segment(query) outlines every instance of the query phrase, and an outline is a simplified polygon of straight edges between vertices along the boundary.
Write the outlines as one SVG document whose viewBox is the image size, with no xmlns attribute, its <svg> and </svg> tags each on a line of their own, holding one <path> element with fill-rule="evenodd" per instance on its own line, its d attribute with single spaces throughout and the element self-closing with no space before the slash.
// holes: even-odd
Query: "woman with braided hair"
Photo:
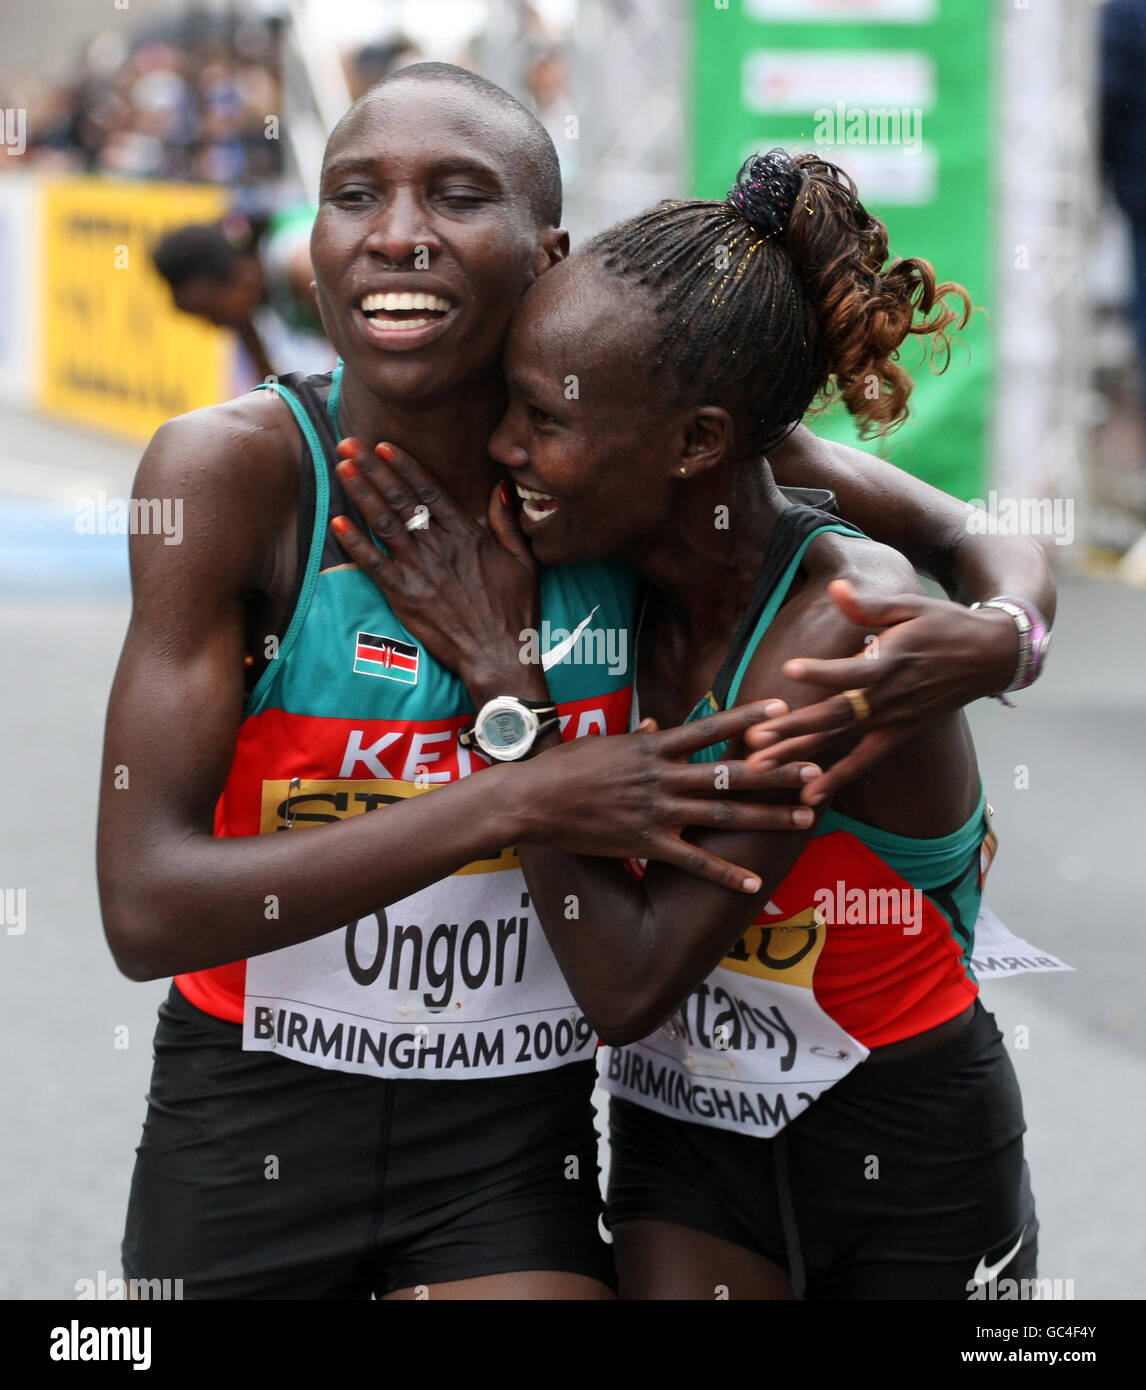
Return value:
<svg viewBox="0 0 1146 1390">
<path fill-rule="evenodd" d="M 1037 1227 L 1022 1144 L 1024 1121 L 1014 1072 L 970 969 L 983 872 L 994 844 L 967 723 L 959 711 L 933 715 L 861 777 L 825 797 L 822 768 L 807 766 L 803 829 L 779 833 L 705 829 L 687 838 L 730 865 L 724 887 L 661 863 L 623 865 L 526 841 L 519 849 L 533 901 L 573 993 L 605 1044 L 601 1079 L 611 1094 L 612 1165 L 608 1210 L 626 1297 L 957 1298 L 985 1296 L 991 1280 L 1033 1276 Z M 820 510 L 791 502 L 776 486 L 767 460 L 816 402 L 837 395 L 868 431 L 885 432 L 904 419 L 912 380 L 894 358 L 912 335 L 945 361 L 948 329 L 967 320 L 969 297 L 916 258 L 888 263 L 888 236 L 841 169 L 820 158 L 775 151 L 747 162 L 726 200 L 664 203 L 605 232 L 531 286 L 512 325 L 505 361 L 510 405 L 490 447 L 517 485 L 519 515 L 505 490 L 490 529 L 518 566 L 501 566 L 500 613 L 473 601 L 483 543 L 461 540 L 414 461 L 387 448 L 367 480 L 352 459 L 342 469 L 356 505 L 391 552 L 384 560 L 344 518 L 334 522 L 348 554 L 373 576 L 408 629 L 434 651 L 450 633 L 450 658 L 467 685 L 534 702 L 548 699 L 543 666 L 524 664 L 508 634 L 535 628 L 535 567 L 608 557 L 628 561 L 644 579 L 634 675 L 643 728 L 676 726 L 720 709 L 775 697 L 778 712 L 809 705 L 814 696 L 785 667 L 793 656 L 832 661 L 859 651 L 867 636 L 833 597 L 848 580 L 876 597 L 915 591 L 917 578 L 901 556 Z M 715 766 L 745 751 L 737 744 L 689 757 Z M 430 526 L 407 535 L 416 496 L 428 504 Z M 857 722 L 866 716 L 862 692 L 848 692 Z M 606 788 L 585 794 L 585 817 Z"/>
</svg>

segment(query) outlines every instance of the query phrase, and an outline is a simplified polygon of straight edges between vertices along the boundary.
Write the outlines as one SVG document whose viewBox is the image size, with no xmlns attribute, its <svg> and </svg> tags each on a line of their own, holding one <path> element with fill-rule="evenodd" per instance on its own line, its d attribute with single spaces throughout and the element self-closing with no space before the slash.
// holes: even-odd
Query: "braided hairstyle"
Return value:
<svg viewBox="0 0 1146 1390">
<path fill-rule="evenodd" d="M 671 372 L 676 399 L 714 402 L 753 420 L 748 447 L 766 452 L 786 436 L 818 397 L 823 405 L 839 394 L 866 437 L 895 429 L 905 418 L 913 380 L 895 359 L 908 335 L 922 335 L 942 371 L 949 361 L 948 325 L 965 326 L 972 307 L 966 291 L 956 283 L 937 284 L 930 263 L 913 257 L 889 265 L 887 228 L 861 205 L 853 181 L 839 166 L 817 156 L 775 150 L 747 159 L 725 201 L 666 201 L 599 234 L 578 254 L 596 259 L 608 272 L 650 293 L 661 330 L 654 357 L 654 369 Z M 950 294 L 962 301 L 962 315 L 942 302 Z"/>
</svg>

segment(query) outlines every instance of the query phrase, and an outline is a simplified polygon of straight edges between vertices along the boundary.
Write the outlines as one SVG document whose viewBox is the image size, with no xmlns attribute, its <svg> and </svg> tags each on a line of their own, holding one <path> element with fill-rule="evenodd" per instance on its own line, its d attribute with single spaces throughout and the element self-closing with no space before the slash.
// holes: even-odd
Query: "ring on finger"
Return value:
<svg viewBox="0 0 1146 1390">
<path fill-rule="evenodd" d="M 869 718 L 871 714 L 871 709 L 868 701 L 861 689 L 853 689 L 842 692 L 851 706 L 856 722 Z"/>
</svg>

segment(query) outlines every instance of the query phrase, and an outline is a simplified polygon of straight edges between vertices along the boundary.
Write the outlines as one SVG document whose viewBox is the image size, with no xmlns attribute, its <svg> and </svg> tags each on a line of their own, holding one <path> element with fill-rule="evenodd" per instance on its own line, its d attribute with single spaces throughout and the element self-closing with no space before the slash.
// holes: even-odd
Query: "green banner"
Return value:
<svg viewBox="0 0 1146 1390">
<path fill-rule="evenodd" d="M 989 0 L 695 0 L 694 55 L 693 185 L 697 197 L 722 197 L 745 156 L 775 146 L 819 151 L 852 173 L 864 202 L 889 228 L 893 256 L 920 256 L 932 262 L 938 278 L 962 283 L 977 309 L 966 329 L 952 335 L 951 365 L 942 376 L 921 365 L 921 347 L 914 340 L 905 345 L 900 361 L 916 379 L 908 422 L 889 436 L 861 443 L 851 418 L 839 407 L 808 421 L 817 433 L 867 449 L 963 499 L 984 495 L 992 374 L 991 330 L 992 238 L 991 174 L 995 29 Z"/>
</svg>

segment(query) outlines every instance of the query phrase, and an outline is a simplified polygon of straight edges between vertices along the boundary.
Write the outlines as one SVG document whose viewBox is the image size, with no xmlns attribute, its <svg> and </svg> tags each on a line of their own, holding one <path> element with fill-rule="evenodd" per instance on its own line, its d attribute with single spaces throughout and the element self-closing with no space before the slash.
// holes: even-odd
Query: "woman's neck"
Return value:
<svg viewBox="0 0 1146 1390">
<path fill-rule="evenodd" d="M 424 401 L 378 398 L 360 379 L 344 369 L 339 415 L 340 429 L 370 448 L 383 441 L 398 445 L 441 483 L 459 507 L 484 520 L 490 494 L 500 474 L 499 466 L 488 456 L 487 444 L 505 409 L 504 387 L 499 374 L 461 385 L 447 397 Z"/>
<path fill-rule="evenodd" d="M 703 475 L 682 488 L 681 503 L 653 542 L 633 562 L 658 593 L 664 610 L 692 646 L 701 647 L 713 642 L 723 642 L 736 627 L 749 602 L 760 573 L 777 518 L 786 505 L 765 461 Z"/>
</svg>

